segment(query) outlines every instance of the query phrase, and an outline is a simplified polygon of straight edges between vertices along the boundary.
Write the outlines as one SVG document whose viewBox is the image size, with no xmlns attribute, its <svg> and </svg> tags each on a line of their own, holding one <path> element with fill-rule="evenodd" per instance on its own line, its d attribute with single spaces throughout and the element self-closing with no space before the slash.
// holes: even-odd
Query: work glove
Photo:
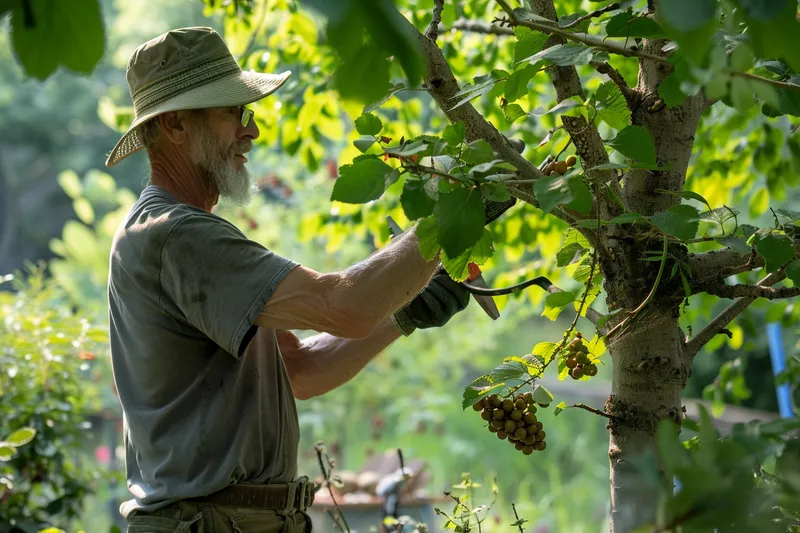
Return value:
<svg viewBox="0 0 800 533">
<path fill-rule="evenodd" d="M 415 329 L 423 329 L 441 327 L 445 325 L 453 316 L 467 307 L 471 295 L 464 287 L 451 279 L 444 269 L 440 269 L 433 277 L 423 291 L 404 307 L 393 314 L 392 320 L 398 329 L 406 336 L 410 335 Z"/>
</svg>

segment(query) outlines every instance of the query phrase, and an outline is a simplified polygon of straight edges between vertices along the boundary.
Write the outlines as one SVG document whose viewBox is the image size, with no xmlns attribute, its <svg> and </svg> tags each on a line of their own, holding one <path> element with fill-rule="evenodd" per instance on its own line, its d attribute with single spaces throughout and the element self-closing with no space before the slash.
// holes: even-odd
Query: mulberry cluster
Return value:
<svg viewBox="0 0 800 533">
<path fill-rule="evenodd" d="M 542 451 L 546 448 L 545 433 L 542 422 L 536 418 L 537 406 L 533 399 L 532 393 L 528 392 L 510 397 L 503 398 L 495 394 L 486 397 L 474 405 L 473 409 L 480 412 L 482 419 L 488 422 L 488 430 L 496 434 L 499 439 L 508 441 L 518 450 L 528 456 L 535 451 Z"/>
</svg>

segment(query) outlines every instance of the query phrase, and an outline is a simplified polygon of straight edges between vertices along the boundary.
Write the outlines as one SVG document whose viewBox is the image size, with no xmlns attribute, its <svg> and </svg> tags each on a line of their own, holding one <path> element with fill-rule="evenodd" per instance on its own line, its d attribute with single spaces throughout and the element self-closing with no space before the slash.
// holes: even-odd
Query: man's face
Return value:
<svg viewBox="0 0 800 533">
<path fill-rule="evenodd" d="M 240 108 L 214 108 L 193 117 L 192 135 L 189 140 L 190 157 L 192 162 L 205 172 L 208 178 L 216 187 L 220 197 L 228 199 L 238 205 L 244 205 L 248 203 L 257 189 L 245 165 L 246 158 L 242 155 L 252 149 L 252 140 L 259 135 L 253 119 L 247 127 L 241 127 Z"/>
</svg>

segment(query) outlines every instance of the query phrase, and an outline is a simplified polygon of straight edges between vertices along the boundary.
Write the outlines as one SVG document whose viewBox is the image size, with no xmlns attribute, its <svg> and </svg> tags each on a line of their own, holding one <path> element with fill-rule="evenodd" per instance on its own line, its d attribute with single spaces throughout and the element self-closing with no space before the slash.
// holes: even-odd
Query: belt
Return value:
<svg viewBox="0 0 800 533">
<path fill-rule="evenodd" d="M 190 502 L 224 506 L 255 508 L 280 511 L 284 513 L 290 513 L 294 511 L 304 511 L 313 503 L 315 490 L 315 486 L 306 479 L 301 478 L 301 481 L 289 483 L 265 485 L 235 484 L 203 497 L 188 498 L 184 501 Z"/>
</svg>

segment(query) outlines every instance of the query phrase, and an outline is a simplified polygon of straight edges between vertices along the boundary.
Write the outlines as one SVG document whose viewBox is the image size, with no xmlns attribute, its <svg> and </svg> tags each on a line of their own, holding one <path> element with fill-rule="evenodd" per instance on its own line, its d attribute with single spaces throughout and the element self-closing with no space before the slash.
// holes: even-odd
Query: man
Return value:
<svg viewBox="0 0 800 533">
<path fill-rule="evenodd" d="M 244 205 L 254 190 L 244 163 L 259 131 L 246 105 L 272 94 L 291 75 L 242 72 L 219 35 L 208 27 L 172 30 L 138 47 L 132 55 L 126 71 L 136 118 L 105 161 L 109 167 L 144 148 L 151 164 L 151 181 L 117 231 L 112 247 L 109 280 L 110 337 L 114 376 L 124 414 L 127 482 L 132 498 L 119 509 L 129 523 L 129 532 L 162 531 L 246 532 L 311 531 L 305 510 L 314 497 L 306 477 L 297 478 L 298 424 L 294 400 L 314 397 L 344 384 L 393 341 L 417 328 L 440 327 L 467 305 L 469 294 L 440 271 L 438 258 L 427 262 L 421 257 L 414 231 L 409 231 L 363 261 L 339 272 L 318 273 L 247 239 L 236 227 L 210 212 L 221 196 Z M 291 329 L 315 330 L 321 334 L 300 342 Z"/>
</svg>

